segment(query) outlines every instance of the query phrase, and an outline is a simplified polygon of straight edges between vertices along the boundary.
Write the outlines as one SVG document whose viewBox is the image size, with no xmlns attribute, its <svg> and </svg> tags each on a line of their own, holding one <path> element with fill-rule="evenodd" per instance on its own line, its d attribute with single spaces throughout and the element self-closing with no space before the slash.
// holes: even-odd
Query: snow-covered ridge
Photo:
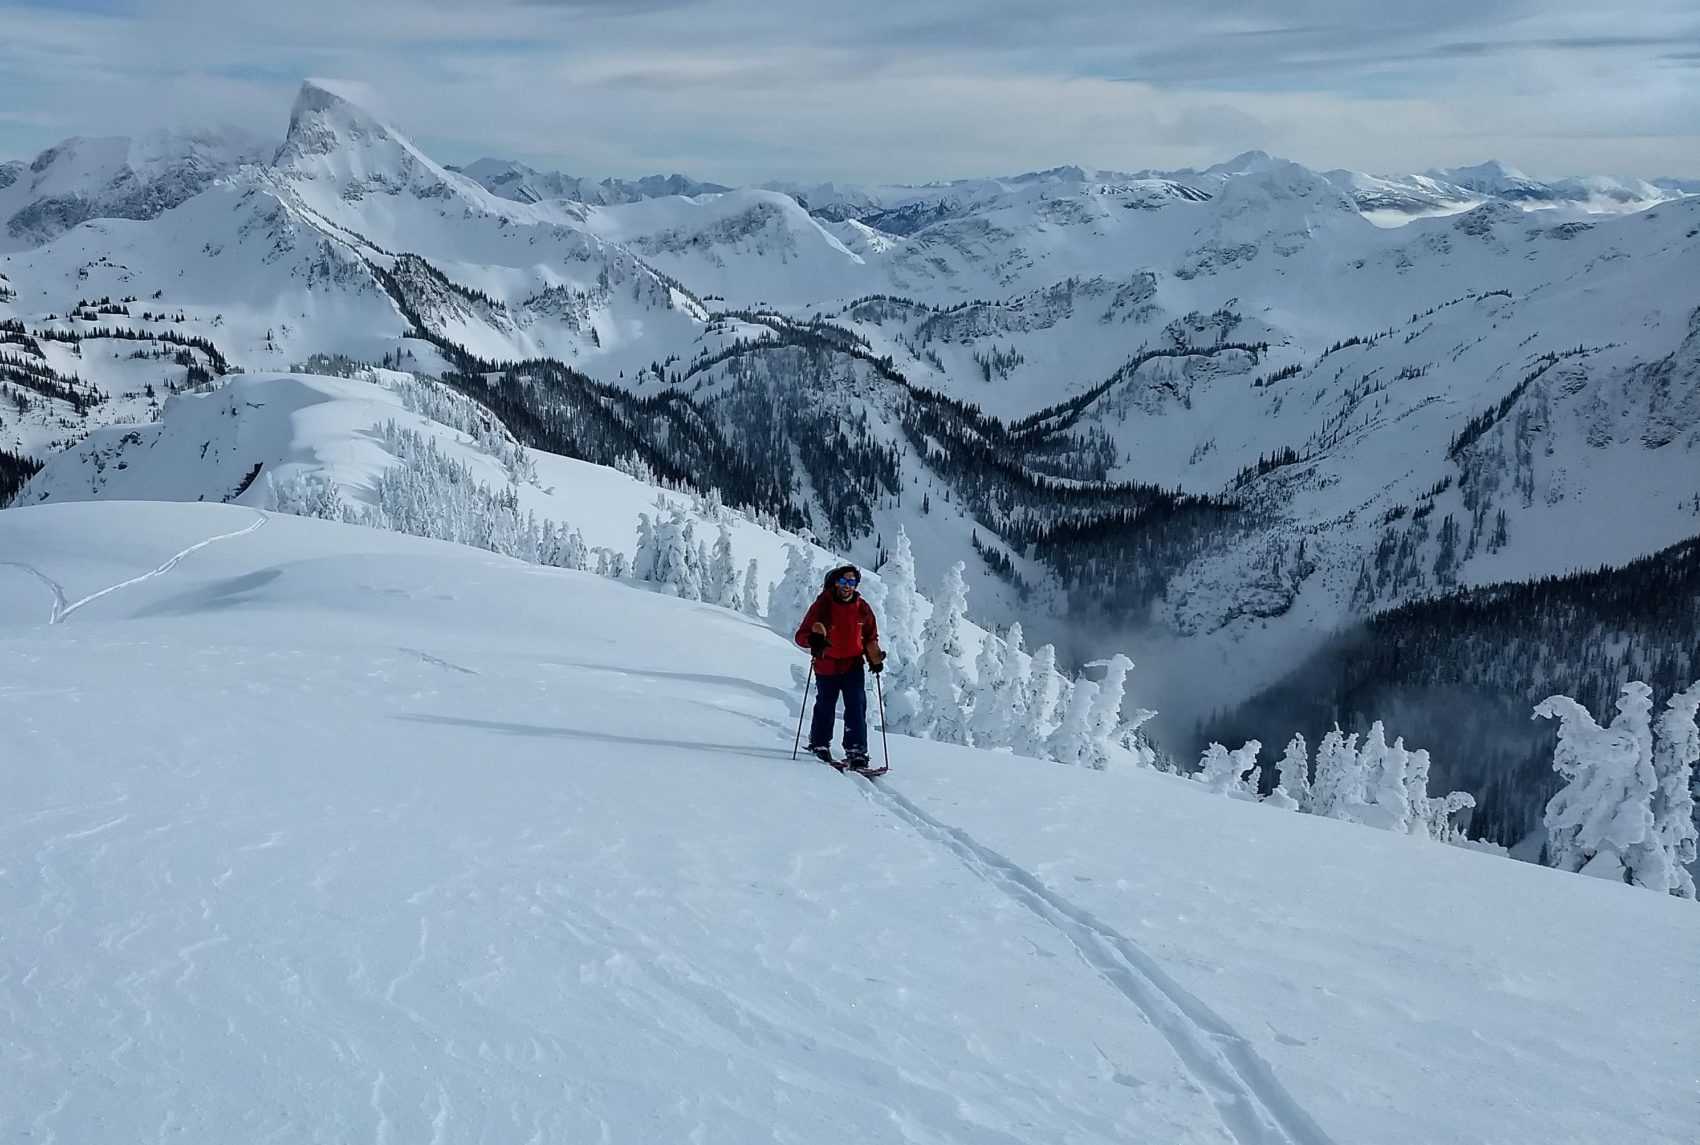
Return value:
<svg viewBox="0 0 1700 1145">
<path fill-rule="evenodd" d="M 271 151 L 264 142 L 233 130 L 188 132 L 158 131 L 132 137 L 70 138 L 42 152 L 31 161 L 0 164 L 0 253 L 37 246 L 88 220 L 104 218 L 151 219 L 203 191 L 217 179 L 230 176 L 243 164 L 261 161 Z"/>
</svg>

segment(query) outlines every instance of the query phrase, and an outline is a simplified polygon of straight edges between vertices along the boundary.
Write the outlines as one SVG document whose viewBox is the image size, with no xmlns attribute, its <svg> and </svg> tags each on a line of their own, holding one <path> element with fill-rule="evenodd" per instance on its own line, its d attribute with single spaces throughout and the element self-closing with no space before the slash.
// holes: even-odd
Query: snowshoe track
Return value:
<svg viewBox="0 0 1700 1145">
<path fill-rule="evenodd" d="M 909 824 L 917 833 L 954 854 L 972 872 L 1053 927 L 1075 947 L 1083 959 L 1144 1015 L 1174 1050 L 1186 1070 L 1204 1089 L 1228 1132 L 1243 1145 L 1333 1145 L 1332 1139 L 1275 1077 L 1272 1068 L 1232 1026 L 1174 980 L 1134 942 L 1045 887 L 1037 877 L 1004 856 L 978 843 L 966 832 L 938 820 L 886 784 L 876 780 L 866 786 L 866 796 Z"/>
</svg>

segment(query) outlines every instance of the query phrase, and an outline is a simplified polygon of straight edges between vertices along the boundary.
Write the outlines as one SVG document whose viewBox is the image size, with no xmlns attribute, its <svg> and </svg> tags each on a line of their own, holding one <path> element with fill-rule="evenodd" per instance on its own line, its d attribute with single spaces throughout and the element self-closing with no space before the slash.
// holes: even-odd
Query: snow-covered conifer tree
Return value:
<svg viewBox="0 0 1700 1145">
<path fill-rule="evenodd" d="M 658 542 L 656 526 L 649 513 L 640 513 L 638 519 L 636 548 L 627 574 L 634 579 L 642 581 L 653 580 L 658 556 Z"/>
<path fill-rule="evenodd" d="M 1307 744 L 1302 734 L 1295 733 L 1287 745 L 1283 756 L 1278 764 L 1277 790 L 1292 801 L 1296 810 L 1309 811 L 1311 807 L 1311 786 L 1309 776 L 1309 760 Z"/>
<path fill-rule="evenodd" d="M 1317 750 L 1312 797 L 1312 813 L 1325 817 L 1346 818 L 1353 803 L 1360 802 L 1361 782 L 1356 732 L 1348 737 L 1336 726 L 1323 739 Z"/>
<path fill-rule="evenodd" d="M 906 532 L 900 528 L 893 548 L 879 573 L 885 592 L 877 615 L 881 646 L 888 657 L 883 679 L 887 716 L 893 729 L 914 733 L 923 733 L 921 687 L 921 638 L 923 602 L 918 592 L 912 548 Z"/>
<path fill-rule="evenodd" d="M 1116 653 L 1106 662 L 1104 677 L 1098 684 L 1089 716 L 1090 745 L 1088 763 L 1100 770 L 1107 769 L 1122 750 L 1116 736 L 1121 725 L 1121 708 L 1125 699 L 1127 675 L 1135 665 L 1125 654 Z"/>
<path fill-rule="evenodd" d="M 982 639 L 979 653 L 975 662 L 975 678 L 972 685 L 972 702 L 970 710 L 969 727 L 973 742 L 976 746 L 987 747 L 1005 746 L 1006 741 L 997 739 L 999 725 L 1002 721 L 997 706 L 997 696 L 1003 684 L 1004 665 L 1007 658 L 1007 644 L 994 633 L 987 632 Z"/>
<path fill-rule="evenodd" d="M 702 598 L 702 584 L 698 552 L 694 540 L 694 528 L 681 508 L 675 508 L 669 518 L 656 527 L 656 558 L 651 580 L 666 587 L 668 591 L 684 599 L 697 600 Z"/>
<path fill-rule="evenodd" d="M 983 713 L 976 709 L 976 715 L 985 717 L 974 730 L 977 744 L 998 748 L 1013 748 L 1016 729 L 1023 719 L 1021 706 L 1025 699 L 1027 676 L 1027 658 L 1022 647 L 1023 634 L 1019 622 L 1013 623 L 1003 644 L 1004 660 L 1000 668 L 997 686 L 991 697 L 989 710 Z"/>
<path fill-rule="evenodd" d="M 819 593 L 820 577 L 816 572 L 811 555 L 805 547 L 790 543 L 787 547 L 787 567 L 781 579 L 770 591 L 767 609 L 768 625 L 787 637 L 791 635 Z"/>
<path fill-rule="evenodd" d="M 758 595 L 759 589 L 759 568 L 757 560 L 752 558 L 747 565 L 743 579 L 739 601 L 739 609 L 743 614 L 753 617 L 760 617 L 760 608 Z"/>
<path fill-rule="evenodd" d="M 722 607 L 731 608 L 738 606 L 738 592 L 737 573 L 730 528 L 723 522 L 719 527 L 717 539 L 708 566 L 704 600 Z"/>
<path fill-rule="evenodd" d="M 1255 799 L 1257 783 L 1255 776 L 1261 744 L 1258 740 L 1249 740 L 1242 747 L 1231 752 L 1221 744 L 1212 742 L 1205 750 L 1201 759 L 1201 770 L 1192 777 L 1197 781 L 1203 783 L 1214 793 Z"/>
<path fill-rule="evenodd" d="M 328 479 L 314 472 L 303 472 L 276 482 L 269 472 L 266 476 L 268 495 L 268 508 L 275 512 L 334 521 L 352 520 L 354 516 L 342 500 L 338 487 Z"/>
<path fill-rule="evenodd" d="M 1358 771 L 1362 786 L 1361 801 L 1350 805 L 1347 817 L 1366 825 L 1402 833 L 1409 833 L 1412 813 L 1406 784 L 1409 753 L 1400 737 L 1392 746 L 1386 743 L 1384 725 L 1378 719 L 1372 725 L 1358 758 Z"/>
<path fill-rule="evenodd" d="M 958 561 L 947 571 L 937 598 L 922 631 L 921 676 L 922 717 L 928 737 L 942 742 L 967 744 L 971 742 L 965 705 L 966 673 L 962 663 L 961 625 L 965 617 L 967 588 L 962 578 L 965 563 Z"/>
<path fill-rule="evenodd" d="M 1426 821 L 1423 832 L 1427 837 L 1440 841 L 1453 841 L 1459 834 L 1451 823 L 1451 816 L 1459 811 L 1476 807 L 1476 801 L 1469 792 L 1453 791 L 1443 797 L 1426 799 Z M 1427 752 L 1420 749 L 1413 756 L 1420 754 L 1424 757 L 1424 765 L 1427 766 Z"/>
<path fill-rule="evenodd" d="M 1385 730 L 1381 721 L 1376 720 L 1363 738 L 1363 744 L 1357 751 L 1353 776 L 1353 787 L 1347 794 L 1343 806 L 1335 812 L 1335 817 L 1381 828 L 1383 817 L 1374 810 L 1374 786 L 1384 764 L 1388 750 L 1385 738 Z"/>
<path fill-rule="evenodd" d="M 1552 696 L 1536 707 L 1534 716 L 1561 720 L 1553 767 L 1569 781 L 1549 802 L 1545 814 L 1550 864 L 1563 869 L 1667 891 L 1674 882 L 1654 826 L 1652 803 L 1657 784 L 1651 757 L 1651 689 L 1642 682 L 1625 683 L 1617 705 L 1618 714 L 1609 727 L 1600 728 L 1586 708 L 1567 696 Z"/>
<path fill-rule="evenodd" d="M 1072 765 L 1091 764 L 1092 737 L 1091 711 L 1098 689 L 1097 683 L 1081 678 L 1073 681 L 1070 686 L 1061 721 L 1046 741 L 1049 757 L 1060 763 Z"/>
<path fill-rule="evenodd" d="M 1409 752 L 1406 762 L 1405 776 L 1407 801 L 1411 813 L 1409 833 L 1426 838 L 1435 837 L 1431 827 L 1435 802 L 1427 794 L 1431 761 L 1427 749 L 1416 749 Z"/>
<path fill-rule="evenodd" d="M 1696 763 L 1700 763 L 1700 730 L 1695 717 L 1700 708 L 1700 681 L 1685 690 L 1672 695 L 1657 722 L 1654 755 L 1654 770 L 1657 787 L 1652 803 L 1655 830 L 1670 873 L 1670 892 L 1682 898 L 1696 899 L 1695 883 L 1689 868 L 1696 858 L 1697 834 L 1694 812 L 1693 787 Z"/>
<path fill-rule="evenodd" d="M 1015 754 L 1035 758 L 1049 758 L 1047 742 L 1054 725 L 1059 683 L 1063 682 L 1055 667 L 1056 660 L 1054 646 L 1047 644 L 1037 650 L 1032 657 L 1027 680 L 1019 706 L 1019 720 L 1013 724 L 1010 745 Z"/>
<path fill-rule="evenodd" d="M 563 541 L 558 552 L 557 564 L 561 567 L 581 571 L 588 569 L 589 551 L 582 533 L 574 527 Z"/>
</svg>

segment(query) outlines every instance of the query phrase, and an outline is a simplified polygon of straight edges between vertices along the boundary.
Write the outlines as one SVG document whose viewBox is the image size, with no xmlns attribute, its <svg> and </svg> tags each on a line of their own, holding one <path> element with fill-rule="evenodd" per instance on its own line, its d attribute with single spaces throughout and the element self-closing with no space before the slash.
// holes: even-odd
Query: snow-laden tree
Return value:
<svg viewBox="0 0 1700 1145">
<path fill-rule="evenodd" d="M 658 557 L 658 540 L 655 522 L 648 513 L 640 513 L 638 518 L 636 547 L 627 574 L 635 580 L 644 581 L 653 580 Z"/>
<path fill-rule="evenodd" d="M 372 483 L 372 501 L 356 513 L 343 506 L 341 518 L 374 527 L 486 549 L 532 563 L 567 564 L 571 555 L 565 527 L 553 521 L 539 522 L 533 513 L 520 513 L 517 489 L 507 482 L 495 488 L 477 480 L 470 467 L 440 448 L 436 439 L 388 421 L 378 428 L 381 442 L 397 463 L 384 469 Z M 329 496 L 333 491 L 307 476 L 297 485 L 285 487 L 282 497 L 298 508 L 318 515 L 334 512 L 339 507 Z M 281 496 L 274 486 L 274 502 Z"/>
<path fill-rule="evenodd" d="M 884 594 L 876 613 L 881 646 L 887 657 L 887 664 L 882 679 L 888 721 L 893 729 L 919 734 L 924 733 L 921 691 L 921 641 L 923 602 L 918 590 L 911 544 L 905 531 L 900 528 L 894 547 L 880 570 L 880 580 L 884 586 Z"/>
<path fill-rule="evenodd" d="M 1122 726 L 1121 709 L 1125 700 L 1127 676 L 1135 664 L 1126 656 L 1117 652 L 1104 663 L 1104 677 L 1098 683 L 1089 714 L 1089 745 L 1087 763 L 1100 770 L 1108 769 L 1124 752 L 1117 733 Z"/>
<path fill-rule="evenodd" d="M 1092 707 L 1098 691 L 1098 684 L 1080 677 L 1070 685 L 1061 720 L 1046 742 L 1049 756 L 1057 762 L 1072 765 L 1090 765 L 1092 748 Z"/>
<path fill-rule="evenodd" d="M 905 530 L 900 527 L 894 547 L 879 574 L 885 590 L 879 622 L 884 650 L 896 662 L 919 662 L 922 620 L 922 602 L 919 594 L 911 543 Z"/>
<path fill-rule="evenodd" d="M 692 558 L 690 563 L 697 576 L 698 582 L 697 587 L 700 599 L 707 603 L 719 603 L 710 596 L 709 581 L 709 573 L 712 559 L 708 545 L 699 539 L 688 550 Z"/>
<path fill-rule="evenodd" d="M 1201 760 L 1201 769 L 1192 777 L 1216 793 L 1251 799 L 1256 797 L 1257 780 L 1254 775 L 1258 769 L 1257 758 L 1262 744 L 1254 739 L 1246 742 L 1241 748 L 1231 751 L 1219 743 L 1211 743 L 1204 751 Z"/>
<path fill-rule="evenodd" d="M 1455 813 L 1475 807 L 1477 802 L 1469 792 L 1453 791 L 1442 797 L 1425 799 L 1425 820 L 1421 833 L 1432 839 L 1443 841 L 1461 841 L 1463 834 L 1452 826 L 1451 819 Z M 1424 768 L 1429 764 L 1426 749 L 1413 752 L 1413 759 L 1420 754 Z M 1413 833 L 1418 833 L 1413 827 Z"/>
<path fill-rule="evenodd" d="M 354 520 L 357 516 L 344 502 L 336 484 L 318 473 L 300 472 L 277 482 L 269 472 L 266 476 L 268 494 L 267 505 L 273 512 L 334 521 Z"/>
<path fill-rule="evenodd" d="M 1022 646 L 1023 636 L 1021 624 L 1013 623 L 1002 645 L 1004 660 L 999 670 L 997 685 L 991 696 L 988 708 L 984 712 L 976 708 L 976 725 L 973 730 L 978 745 L 996 748 L 1013 748 L 1015 732 L 1023 717 L 1021 706 L 1024 701 L 1028 676 L 1027 656 Z"/>
<path fill-rule="evenodd" d="M 1410 751 L 1406 761 L 1405 777 L 1407 802 L 1412 811 L 1408 830 L 1411 834 L 1429 838 L 1436 837 L 1432 824 L 1434 802 L 1427 794 L 1431 762 L 1427 749 L 1415 749 Z M 1474 805 L 1473 796 L 1470 805 Z"/>
<path fill-rule="evenodd" d="M 787 565 L 781 579 L 770 591 L 767 604 L 767 619 L 770 627 L 789 638 L 819 593 L 821 576 L 816 570 L 810 553 L 805 547 L 795 544 L 787 544 Z"/>
<path fill-rule="evenodd" d="M 970 706 L 969 728 L 973 744 L 982 747 L 1005 746 L 1006 741 L 998 738 L 998 727 L 1003 721 L 997 708 L 997 697 L 1003 685 L 1003 673 L 1008 651 L 1005 641 L 994 633 L 986 632 L 982 639 L 979 653 L 975 661 L 975 676 L 972 686 L 972 702 Z"/>
<path fill-rule="evenodd" d="M 962 578 L 965 563 L 957 561 L 946 573 L 932 611 L 922 629 L 921 678 L 922 719 L 928 738 L 942 742 L 964 744 L 972 743 L 965 702 L 967 680 L 962 658 L 961 628 L 965 619 L 967 588 Z"/>
<path fill-rule="evenodd" d="M 1312 813 L 1324 817 L 1346 818 L 1353 803 L 1361 803 L 1362 785 L 1356 732 L 1348 736 L 1337 726 L 1322 739 L 1317 750 L 1311 800 Z"/>
<path fill-rule="evenodd" d="M 718 534 L 707 568 L 704 597 L 707 602 L 728 608 L 737 607 L 739 602 L 737 569 L 733 550 L 731 529 L 723 523 L 719 525 Z"/>
<path fill-rule="evenodd" d="M 1667 892 L 1674 882 L 1655 827 L 1652 803 L 1658 786 L 1651 757 L 1651 688 L 1636 680 L 1624 685 L 1617 704 L 1618 714 L 1609 727 L 1602 728 L 1584 706 L 1564 695 L 1550 697 L 1535 708 L 1534 716 L 1561 721 L 1553 766 L 1568 782 L 1549 802 L 1545 814 L 1549 863 L 1559 868 Z"/>
<path fill-rule="evenodd" d="M 1132 713 L 1124 716 L 1118 725 L 1113 739 L 1118 746 L 1120 759 L 1128 766 L 1140 768 L 1155 768 L 1159 766 L 1159 752 L 1142 731 L 1143 726 L 1158 714 L 1157 710 L 1137 707 Z"/>
<path fill-rule="evenodd" d="M 759 592 L 759 568 L 757 560 L 752 558 L 747 565 L 743 579 L 739 599 L 739 609 L 743 614 L 753 617 L 760 617 Z"/>
<path fill-rule="evenodd" d="M 560 542 L 553 561 L 549 562 L 561 567 L 585 572 L 589 562 L 589 550 L 582 533 L 574 527 Z"/>
<path fill-rule="evenodd" d="M 1055 646 L 1046 643 L 1032 655 L 1027 679 L 1018 707 L 1018 719 L 1013 724 L 1009 742 L 1014 754 L 1034 758 L 1049 758 L 1047 742 L 1054 725 L 1059 686 L 1063 681 L 1056 669 Z"/>
<path fill-rule="evenodd" d="M 1700 730 L 1695 719 L 1700 707 L 1700 681 L 1672 695 L 1658 718 L 1653 761 L 1657 786 L 1652 803 L 1655 829 L 1670 875 L 1669 892 L 1683 898 L 1696 899 L 1695 881 L 1688 867 L 1696 861 L 1697 833 L 1694 812 L 1693 788 L 1696 764 L 1700 764 Z"/>
<path fill-rule="evenodd" d="M 656 528 L 656 556 L 654 570 L 649 579 L 665 587 L 671 593 L 687 600 L 703 599 L 702 555 L 694 539 L 694 526 L 682 508 L 675 508 L 667 519 Z"/>
<path fill-rule="evenodd" d="M 1277 785 L 1275 791 L 1294 804 L 1291 809 L 1309 812 L 1311 805 L 1311 790 L 1308 748 L 1303 735 L 1295 733 L 1287 745 L 1284 753 L 1277 765 Z M 1281 805 L 1281 800 L 1273 800 L 1277 805 Z"/>
<path fill-rule="evenodd" d="M 1386 743 L 1384 724 L 1378 720 L 1373 723 L 1359 754 L 1357 770 L 1363 785 L 1362 800 L 1348 807 L 1348 817 L 1366 825 L 1402 833 L 1409 833 L 1412 813 L 1407 786 L 1409 753 L 1400 737 L 1392 746 Z"/>
</svg>

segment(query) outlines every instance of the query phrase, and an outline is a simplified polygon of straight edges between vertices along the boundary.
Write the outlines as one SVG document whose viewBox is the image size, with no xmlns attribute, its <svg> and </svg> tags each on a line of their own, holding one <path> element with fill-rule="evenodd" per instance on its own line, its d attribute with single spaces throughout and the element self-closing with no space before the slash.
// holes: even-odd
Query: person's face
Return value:
<svg viewBox="0 0 1700 1145">
<path fill-rule="evenodd" d="M 847 602 L 854 596 L 858 583 L 857 577 L 841 576 L 834 582 L 834 596 L 842 602 Z"/>
</svg>

